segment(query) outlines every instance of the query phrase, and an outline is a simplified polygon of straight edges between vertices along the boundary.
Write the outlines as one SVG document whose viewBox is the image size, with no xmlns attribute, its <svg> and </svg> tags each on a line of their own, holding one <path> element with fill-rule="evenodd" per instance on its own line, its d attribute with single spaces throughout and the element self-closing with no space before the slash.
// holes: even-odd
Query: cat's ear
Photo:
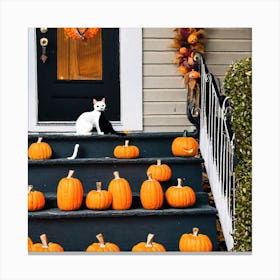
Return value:
<svg viewBox="0 0 280 280">
<path fill-rule="evenodd" d="M 93 103 L 94 105 L 98 102 L 97 101 L 96 99 L 93 99 Z"/>
<path fill-rule="evenodd" d="M 105 98 L 106 97 L 102 98 L 101 102 L 102 100 L 102 102 L 106 103 Z"/>
</svg>

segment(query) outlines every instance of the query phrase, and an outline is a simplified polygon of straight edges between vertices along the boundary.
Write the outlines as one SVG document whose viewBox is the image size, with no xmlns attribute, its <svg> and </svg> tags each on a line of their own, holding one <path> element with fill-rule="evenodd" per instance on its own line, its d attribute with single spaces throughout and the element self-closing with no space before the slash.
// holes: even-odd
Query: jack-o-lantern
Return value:
<svg viewBox="0 0 280 280">
<path fill-rule="evenodd" d="M 196 155 L 198 151 L 199 146 L 197 141 L 192 137 L 188 137 L 187 135 L 187 131 L 185 129 L 183 136 L 175 138 L 172 143 L 171 149 L 174 156 L 185 157 L 191 157 Z"/>
</svg>

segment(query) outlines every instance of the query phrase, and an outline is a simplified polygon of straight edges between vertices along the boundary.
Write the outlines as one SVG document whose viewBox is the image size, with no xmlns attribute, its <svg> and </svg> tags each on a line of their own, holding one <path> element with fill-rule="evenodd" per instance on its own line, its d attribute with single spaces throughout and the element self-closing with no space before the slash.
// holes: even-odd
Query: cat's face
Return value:
<svg viewBox="0 0 280 280">
<path fill-rule="evenodd" d="M 95 100 L 97 99 L 93 99 L 94 109 L 95 110 L 101 112 L 103 112 L 104 111 L 106 107 L 105 98 L 104 98 L 100 101 Z"/>
</svg>

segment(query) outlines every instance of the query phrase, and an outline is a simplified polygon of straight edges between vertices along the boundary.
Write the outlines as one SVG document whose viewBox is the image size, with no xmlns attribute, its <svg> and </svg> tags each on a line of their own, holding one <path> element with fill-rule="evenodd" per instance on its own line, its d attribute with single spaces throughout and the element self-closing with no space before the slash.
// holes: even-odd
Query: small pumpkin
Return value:
<svg viewBox="0 0 280 280">
<path fill-rule="evenodd" d="M 51 158 L 52 154 L 52 150 L 51 146 L 47 143 L 46 142 L 42 142 L 43 138 L 41 137 L 39 137 L 37 141 L 31 144 L 28 149 L 28 157 L 32 160 L 43 160 Z"/>
<path fill-rule="evenodd" d="M 111 180 L 108 186 L 108 190 L 112 195 L 113 200 L 112 201 L 112 208 L 115 210 L 126 210 L 130 208 L 132 204 L 132 191 L 129 183 L 125 178 L 121 178 L 118 171 L 116 171 L 112 174 L 114 175 L 114 179 Z"/>
<path fill-rule="evenodd" d="M 28 251 L 31 251 L 32 245 L 33 247 L 33 242 L 31 238 L 28 236 Z"/>
<path fill-rule="evenodd" d="M 149 233 L 147 237 L 147 241 L 145 242 L 141 242 L 132 247 L 132 252 L 164 252 L 166 251 L 165 247 L 162 244 L 154 242 L 153 243 L 154 235 L 155 234 Z"/>
<path fill-rule="evenodd" d="M 152 173 L 154 179 L 160 182 L 171 180 L 170 179 L 172 175 L 172 172 L 170 167 L 166 164 L 162 164 L 161 160 L 159 159 L 158 158 L 156 166 L 155 164 L 149 166 L 147 170 L 148 173 Z"/>
<path fill-rule="evenodd" d="M 182 186 L 182 180 L 183 179 L 179 178 L 177 179 L 178 183 L 177 186 L 171 186 L 166 190 L 165 195 L 167 203 L 172 207 L 177 208 L 186 208 L 194 205 L 196 201 L 196 195 L 194 191 L 191 187 L 187 186 Z"/>
<path fill-rule="evenodd" d="M 34 243 L 32 246 L 30 251 L 33 252 L 64 252 L 64 251 L 63 247 L 59 244 L 58 243 L 48 242 L 47 235 L 45 234 L 40 235 L 41 243 Z"/>
<path fill-rule="evenodd" d="M 100 182 L 96 182 L 96 190 L 92 190 L 87 194 L 85 202 L 87 207 L 87 208 L 95 210 L 103 210 L 107 209 L 111 206 L 113 198 L 111 193 L 110 192 L 106 190 L 102 190 L 102 183 Z"/>
<path fill-rule="evenodd" d="M 28 188 L 28 211 L 36 211 L 41 209 L 44 208 L 45 204 L 45 198 L 43 193 L 39 191 L 34 191 L 32 185 L 29 185 Z"/>
<path fill-rule="evenodd" d="M 74 170 L 69 170 L 68 176 L 66 178 L 62 178 L 59 182 L 57 188 L 57 205 L 60 210 L 69 210 L 67 211 L 75 210 L 79 209 L 81 207 L 83 199 L 83 193 L 84 193 L 82 184 L 80 180 L 72 177 L 74 173 Z"/>
<path fill-rule="evenodd" d="M 210 239 L 207 235 L 203 234 L 199 234 L 199 228 L 195 227 L 193 229 L 193 233 L 186 233 L 181 236 L 179 242 L 179 250 L 182 252 L 201 252 L 212 251 L 212 243 Z"/>
<path fill-rule="evenodd" d="M 197 141 L 192 137 L 188 137 L 187 134 L 187 132 L 186 129 L 181 137 L 177 137 L 173 140 L 171 148 L 172 152 L 172 153 L 174 156 L 185 157 L 191 157 L 196 155 L 198 151 L 199 146 Z"/>
<path fill-rule="evenodd" d="M 193 69 L 191 70 L 193 71 L 189 72 L 189 79 L 196 79 L 200 78 L 200 76 L 199 72 Z"/>
<path fill-rule="evenodd" d="M 105 242 L 102 233 L 100 233 L 95 237 L 98 239 L 99 243 L 93 243 L 87 247 L 86 252 L 120 252 L 120 250 L 119 246 L 113 243 L 109 242 Z"/>
<path fill-rule="evenodd" d="M 139 157 L 140 152 L 138 147 L 133 145 L 129 145 L 129 140 L 125 140 L 125 144 L 121 146 L 121 145 L 116 146 L 114 149 L 113 153 L 116 158 L 127 159 L 135 158 Z"/>
<path fill-rule="evenodd" d="M 148 179 L 143 182 L 140 189 L 140 198 L 143 208 L 147 209 L 154 210 L 161 208 L 163 204 L 164 200 L 164 194 L 162 188 L 162 187 L 158 181 L 152 178 L 152 174 L 148 172 L 147 173 Z"/>
</svg>

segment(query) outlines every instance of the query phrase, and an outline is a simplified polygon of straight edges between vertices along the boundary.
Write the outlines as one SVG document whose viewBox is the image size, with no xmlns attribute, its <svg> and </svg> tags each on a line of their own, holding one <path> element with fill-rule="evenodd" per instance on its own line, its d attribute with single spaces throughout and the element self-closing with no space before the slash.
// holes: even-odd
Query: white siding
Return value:
<svg viewBox="0 0 280 280">
<path fill-rule="evenodd" d="M 175 54 L 175 50 L 171 47 L 175 33 L 172 28 L 143 28 L 143 114 L 144 132 L 151 132 L 170 131 L 172 132 L 181 131 L 188 128 L 192 129 L 192 124 L 187 120 L 186 113 L 186 90 L 183 84 L 181 75 L 173 61 Z M 207 40 L 205 44 L 205 57 L 208 68 L 214 74 L 222 81 L 229 66 L 232 62 L 251 55 L 251 43 L 252 36 L 250 28 L 205 28 Z"/>
</svg>

